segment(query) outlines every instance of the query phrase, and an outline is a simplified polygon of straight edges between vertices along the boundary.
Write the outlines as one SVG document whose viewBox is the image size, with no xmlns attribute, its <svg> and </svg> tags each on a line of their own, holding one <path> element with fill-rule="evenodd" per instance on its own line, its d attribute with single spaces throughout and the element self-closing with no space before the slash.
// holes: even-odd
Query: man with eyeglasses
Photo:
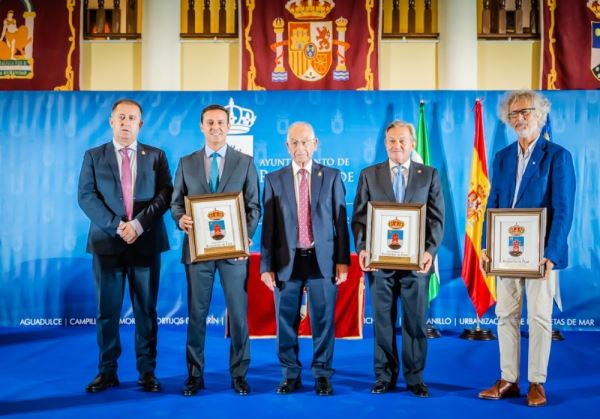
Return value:
<svg viewBox="0 0 600 419">
<path fill-rule="evenodd" d="M 136 368 L 139 374 L 138 384 L 144 391 L 155 392 L 160 391 L 161 386 L 155 375 L 157 348 L 157 314 L 156 310 L 160 271 L 161 253 L 169 249 L 168 238 L 163 217 L 169 206 L 173 189 L 169 167 L 165 154 L 162 150 L 138 142 L 137 138 L 142 125 L 142 109 L 139 103 L 131 99 L 121 99 L 114 103 L 109 121 L 113 134 L 112 141 L 87 151 L 84 158 L 79 179 L 78 200 L 80 206 L 91 221 L 86 250 L 93 255 L 93 269 L 97 300 L 97 314 L 96 325 L 99 354 L 98 376 L 85 388 L 87 392 L 96 393 L 119 385 L 117 374 L 117 362 L 121 352 L 119 325 L 125 283 L 129 281 L 129 289 L 135 322 L 135 340 Z"/>
<path fill-rule="evenodd" d="M 278 338 L 278 355 L 284 378 L 276 390 L 276 394 L 289 394 L 301 388 L 301 366 L 298 356 L 299 347 L 297 334 L 303 293 L 307 289 L 308 308 L 313 339 L 313 352 L 312 371 L 315 378 L 315 393 L 325 397 L 334 393 L 330 381 L 333 372 L 334 326 L 335 305 L 338 285 L 346 281 L 350 258 L 345 193 L 340 171 L 320 164 L 312 160 L 318 142 L 312 126 L 305 122 L 297 122 L 289 126 L 286 145 L 292 160 L 288 166 L 265 176 L 263 201 L 264 213 L 261 242 L 261 279 L 269 289 L 275 292 Z"/>
<path fill-rule="evenodd" d="M 432 263 L 443 238 L 444 214 L 444 201 L 437 169 L 411 161 L 411 154 L 416 145 L 415 130 L 413 124 L 395 120 L 386 129 L 385 144 L 388 160 L 366 168 L 361 172 L 354 203 L 354 213 L 352 219 L 352 228 L 361 268 L 368 276 L 374 320 L 374 367 L 376 380 L 370 391 L 375 395 L 391 391 L 395 388 L 400 368 L 395 333 L 398 309 L 396 300 L 401 299 L 402 321 L 402 370 L 408 391 L 419 397 L 429 397 L 429 390 L 423 379 L 427 350 L 426 317 L 428 302 L 429 276 L 433 268 Z M 426 204 L 426 224 L 425 249 L 420 271 L 394 270 L 377 270 L 366 267 L 366 238 L 367 208 L 370 201 Z"/>
<path fill-rule="evenodd" d="M 501 104 L 500 118 L 512 127 L 517 136 L 517 141 L 498 152 L 494 158 L 490 196 L 487 204 L 487 208 L 547 208 L 546 241 L 541 265 L 545 265 L 545 278 L 533 279 L 498 277 L 496 284 L 497 290 L 496 313 L 498 320 L 501 378 L 491 387 L 479 393 L 479 398 L 495 400 L 519 396 L 520 358 L 520 327 L 524 291 L 527 297 L 527 310 L 529 330 L 528 375 L 529 386 L 526 403 L 532 407 L 545 406 L 547 401 L 543 385 L 546 381 L 551 342 L 552 321 L 551 316 L 556 284 L 554 270 L 567 268 L 568 260 L 568 235 L 572 224 L 575 189 L 575 174 L 571 154 L 558 144 L 540 138 L 540 133 L 546 121 L 551 103 L 537 91 L 515 91 L 507 94 Z M 487 253 L 482 250 L 482 264 L 489 261 Z M 486 239 L 484 230 L 483 244 Z"/>
<path fill-rule="evenodd" d="M 186 352 L 188 375 L 182 390 L 183 396 L 193 396 L 204 387 L 206 322 L 211 299 L 215 275 L 218 270 L 226 304 L 230 337 L 229 368 L 232 389 L 239 395 L 247 395 L 251 391 L 246 376 L 250 362 L 250 347 L 247 320 L 247 292 L 248 262 L 247 258 L 217 260 L 192 263 L 190 256 L 188 238 L 193 226 L 193 220 L 185 211 L 185 196 L 218 193 L 243 192 L 248 238 L 252 237 L 257 227 L 261 212 L 260 207 L 258 177 L 253 158 L 238 151 L 226 144 L 230 124 L 229 111 L 221 105 L 213 104 L 204 108 L 201 113 L 200 127 L 205 139 L 204 148 L 181 158 L 177 168 L 171 210 L 172 216 L 179 228 L 186 233 L 182 247 L 182 262 L 185 266 L 188 291 L 188 306 L 189 320 L 187 333 Z"/>
</svg>

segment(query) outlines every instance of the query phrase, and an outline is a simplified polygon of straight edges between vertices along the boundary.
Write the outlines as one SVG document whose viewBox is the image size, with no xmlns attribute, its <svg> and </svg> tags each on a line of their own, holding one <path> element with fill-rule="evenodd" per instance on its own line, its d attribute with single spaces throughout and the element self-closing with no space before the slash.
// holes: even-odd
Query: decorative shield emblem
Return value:
<svg viewBox="0 0 600 419">
<path fill-rule="evenodd" d="M 292 71 L 299 79 L 307 81 L 317 81 L 323 78 L 328 73 L 332 63 L 332 46 L 333 42 L 331 21 L 301 22 L 288 22 L 289 43 L 288 50 L 289 65 Z"/>
<path fill-rule="evenodd" d="M 218 220 L 216 221 L 209 221 L 209 227 L 210 235 L 213 240 L 218 240 L 216 241 L 223 239 L 225 236 L 225 225 L 224 220 Z"/>
<path fill-rule="evenodd" d="M 393 250 L 397 250 L 401 248 L 403 243 L 403 230 L 388 230 L 387 237 L 387 243 L 389 248 Z"/>
<path fill-rule="evenodd" d="M 510 249 L 509 254 L 514 257 L 518 257 L 518 256 L 522 255 L 523 251 L 524 241 L 524 237 L 522 236 L 510 236 L 509 239 L 509 245 Z"/>
<path fill-rule="evenodd" d="M 591 59 L 591 70 L 595 78 L 600 81 L 600 22 L 596 21 L 595 22 L 591 22 L 592 26 Z"/>
<path fill-rule="evenodd" d="M 523 226 L 515 225 L 508 229 L 509 234 L 508 242 L 509 250 L 509 254 L 514 257 L 517 257 L 523 254 L 524 242 L 524 235 L 525 229 Z"/>
</svg>

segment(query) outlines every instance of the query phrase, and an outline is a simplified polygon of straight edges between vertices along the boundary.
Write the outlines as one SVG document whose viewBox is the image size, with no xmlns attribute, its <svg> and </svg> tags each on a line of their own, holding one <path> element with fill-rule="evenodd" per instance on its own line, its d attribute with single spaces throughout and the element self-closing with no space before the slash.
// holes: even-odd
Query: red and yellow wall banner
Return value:
<svg viewBox="0 0 600 419">
<path fill-rule="evenodd" d="M 0 90 L 79 90 L 80 1 L 72 0 L 0 0 L 0 18 L 2 25 L 0 36 Z"/>
<path fill-rule="evenodd" d="M 242 90 L 303 90 L 307 89 L 329 90 L 373 90 L 378 88 L 379 0 L 242 0 L 242 30 L 241 38 L 242 60 Z"/>
</svg>

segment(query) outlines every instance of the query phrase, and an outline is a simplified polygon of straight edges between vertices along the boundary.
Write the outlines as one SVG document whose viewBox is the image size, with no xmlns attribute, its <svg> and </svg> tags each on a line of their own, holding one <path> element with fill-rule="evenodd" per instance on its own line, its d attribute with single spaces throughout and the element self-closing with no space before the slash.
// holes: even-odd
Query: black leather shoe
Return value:
<svg viewBox="0 0 600 419">
<path fill-rule="evenodd" d="M 302 386 L 301 379 L 299 378 L 297 379 L 286 379 L 281 382 L 276 389 L 276 393 L 279 394 L 289 394 L 301 388 Z"/>
<path fill-rule="evenodd" d="M 203 378 L 199 377 L 188 377 L 185 382 L 181 393 L 185 396 L 192 396 L 196 394 L 199 390 L 204 388 L 204 383 Z"/>
<path fill-rule="evenodd" d="M 429 393 L 427 385 L 423 383 L 419 383 L 417 384 L 411 385 L 407 385 L 407 390 L 413 393 L 415 396 L 424 398 L 429 397 Z"/>
<path fill-rule="evenodd" d="M 118 378 L 116 373 L 112 372 L 113 373 L 100 373 L 95 377 L 93 381 L 88 384 L 86 388 L 86 392 L 95 393 L 103 391 L 108 388 L 118 386 L 119 384 Z"/>
<path fill-rule="evenodd" d="M 317 395 L 322 396 L 329 396 L 333 394 L 333 389 L 328 378 L 326 377 L 319 377 L 316 379 L 315 386 L 315 391 Z"/>
<path fill-rule="evenodd" d="M 250 392 L 250 387 L 245 378 L 246 377 L 233 377 L 232 380 L 231 385 L 235 392 L 240 395 L 248 395 Z"/>
<path fill-rule="evenodd" d="M 385 381 L 379 380 L 377 380 L 374 384 L 371 389 L 371 393 L 374 394 L 380 394 L 388 392 L 392 390 L 393 390 L 394 386 L 390 383 Z"/>
<path fill-rule="evenodd" d="M 144 391 L 149 392 L 158 392 L 162 389 L 160 383 L 153 372 L 146 372 L 138 379 L 137 384 L 142 387 Z"/>
</svg>

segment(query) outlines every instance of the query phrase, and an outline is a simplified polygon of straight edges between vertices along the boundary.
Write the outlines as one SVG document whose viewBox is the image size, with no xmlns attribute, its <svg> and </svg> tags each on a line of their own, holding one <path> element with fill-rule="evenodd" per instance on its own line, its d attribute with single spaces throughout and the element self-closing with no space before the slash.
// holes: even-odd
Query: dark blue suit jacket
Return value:
<svg viewBox="0 0 600 419">
<path fill-rule="evenodd" d="M 540 138 L 536 144 L 524 173 L 518 193 L 515 208 L 547 208 L 547 226 L 544 256 L 555 264 L 555 269 L 562 269 L 568 266 L 568 245 L 567 241 L 572 222 L 574 205 L 575 185 L 575 175 L 572 157 L 568 151 L 559 145 Z M 515 191 L 518 160 L 518 141 L 499 151 L 494 158 L 491 191 L 486 208 L 511 208 Z M 484 227 L 483 244 L 486 238 Z"/>
<path fill-rule="evenodd" d="M 335 264 L 350 264 L 349 237 L 345 196 L 345 190 L 339 170 L 327 167 L 313 161 L 311 175 L 311 215 L 316 257 L 323 278 L 335 278 Z M 264 209 L 261 243 L 261 272 L 275 272 L 279 281 L 288 281 L 292 273 L 295 253 L 298 240 L 298 218 L 292 166 L 288 166 L 266 175 L 264 183 L 263 205 Z"/>
<path fill-rule="evenodd" d="M 168 239 L 163 219 L 163 215 L 169 207 L 173 190 L 170 172 L 165 154 L 162 150 L 138 142 L 137 159 L 137 173 L 134 188 L 134 198 L 133 215 L 140 223 L 145 232 L 129 247 L 116 233 L 120 221 L 127 219 L 123 201 L 118 164 L 113 141 L 86 151 L 79 178 L 78 203 L 91 221 L 86 252 L 104 255 L 116 255 L 128 248 L 133 249 L 137 254 L 148 255 L 164 252 L 169 249 Z"/>
<path fill-rule="evenodd" d="M 426 204 L 426 223 L 425 250 L 435 257 L 443 238 L 445 210 L 444 199 L 438 173 L 435 168 L 411 161 L 409 170 L 408 183 L 406 187 L 404 198 L 404 203 Z M 389 159 L 385 161 L 366 168 L 361 172 L 354 203 L 354 212 L 352 220 L 352 228 L 355 240 L 356 251 L 366 250 L 366 228 L 368 203 L 372 201 L 379 202 L 395 202 L 395 198 L 390 174 Z M 372 273 L 376 276 L 387 276 L 392 275 L 393 271 L 380 270 Z"/>
</svg>

